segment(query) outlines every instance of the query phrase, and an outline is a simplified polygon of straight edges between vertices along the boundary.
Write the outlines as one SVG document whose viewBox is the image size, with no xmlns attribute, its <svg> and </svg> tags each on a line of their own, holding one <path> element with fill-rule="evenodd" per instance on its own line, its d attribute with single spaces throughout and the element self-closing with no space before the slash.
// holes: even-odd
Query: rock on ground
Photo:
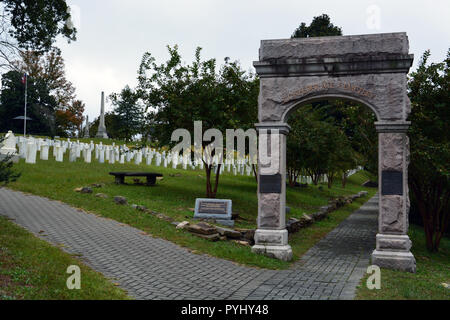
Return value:
<svg viewBox="0 0 450 320">
<path fill-rule="evenodd" d="M 126 198 L 121 196 L 115 196 L 114 199 L 115 203 L 119 205 L 126 205 L 128 203 Z"/>
</svg>

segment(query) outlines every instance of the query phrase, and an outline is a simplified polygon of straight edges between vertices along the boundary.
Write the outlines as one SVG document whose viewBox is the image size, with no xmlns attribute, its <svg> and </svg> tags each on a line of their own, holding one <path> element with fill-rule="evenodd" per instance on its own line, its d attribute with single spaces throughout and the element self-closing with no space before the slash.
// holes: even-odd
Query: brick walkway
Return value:
<svg viewBox="0 0 450 320">
<path fill-rule="evenodd" d="M 194 254 L 168 241 L 143 235 L 140 230 L 78 210 L 60 202 L 21 193 L 0 187 L 0 215 L 7 216 L 39 237 L 54 244 L 63 244 L 66 251 L 75 254 L 81 254 L 84 262 L 107 277 L 113 279 L 133 297 L 140 299 L 352 299 L 356 286 L 369 264 L 370 253 L 374 249 L 377 224 L 377 197 L 373 198 L 323 239 L 289 270 L 276 271 L 253 268 L 237 265 L 232 262 L 204 255 Z"/>
</svg>

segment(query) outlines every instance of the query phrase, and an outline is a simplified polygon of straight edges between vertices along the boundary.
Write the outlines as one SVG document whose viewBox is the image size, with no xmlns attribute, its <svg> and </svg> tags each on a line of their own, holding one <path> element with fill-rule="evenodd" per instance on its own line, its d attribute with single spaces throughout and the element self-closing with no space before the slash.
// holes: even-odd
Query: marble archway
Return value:
<svg viewBox="0 0 450 320">
<path fill-rule="evenodd" d="M 409 205 L 407 173 L 409 160 L 409 141 L 406 133 L 410 123 L 406 120 L 411 109 L 406 89 L 408 72 L 413 60 L 413 55 L 409 54 L 409 45 L 406 33 L 380 34 L 309 38 L 305 39 L 263 40 L 261 44 L 259 61 L 253 63 L 260 78 L 260 91 L 258 111 L 259 123 L 255 125 L 259 132 L 271 138 L 264 140 L 260 138 L 260 150 L 264 149 L 273 161 L 269 164 L 260 160 L 258 172 L 258 228 L 255 234 L 255 244 L 252 251 L 288 261 L 292 258 L 292 250 L 288 243 L 288 234 L 285 227 L 286 139 L 289 129 L 287 118 L 295 107 L 305 102 L 332 97 L 350 99 L 364 104 L 373 110 L 377 117 L 376 127 L 379 137 L 379 229 L 376 239 L 376 248 L 372 255 L 372 263 L 378 266 L 415 272 L 415 260 L 410 251 L 411 242 L 407 234 Z"/>
</svg>

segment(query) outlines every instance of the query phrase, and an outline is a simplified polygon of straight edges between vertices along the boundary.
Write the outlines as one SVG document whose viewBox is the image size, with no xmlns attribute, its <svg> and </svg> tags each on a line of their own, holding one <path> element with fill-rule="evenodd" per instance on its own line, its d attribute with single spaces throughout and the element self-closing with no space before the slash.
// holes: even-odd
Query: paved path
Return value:
<svg viewBox="0 0 450 320">
<path fill-rule="evenodd" d="M 290 270 L 274 271 L 241 266 L 232 262 L 204 255 L 194 254 L 166 240 L 149 237 L 139 230 L 112 220 L 85 213 L 60 202 L 21 193 L 0 187 L 0 215 L 7 216 L 39 237 L 54 244 L 62 244 L 67 252 L 82 255 L 84 262 L 107 277 L 113 279 L 132 296 L 138 299 L 349 299 L 353 298 L 355 288 L 369 263 L 370 252 L 374 249 L 377 224 L 377 197 L 373 198 L 305 254 Z"/>
</svg>

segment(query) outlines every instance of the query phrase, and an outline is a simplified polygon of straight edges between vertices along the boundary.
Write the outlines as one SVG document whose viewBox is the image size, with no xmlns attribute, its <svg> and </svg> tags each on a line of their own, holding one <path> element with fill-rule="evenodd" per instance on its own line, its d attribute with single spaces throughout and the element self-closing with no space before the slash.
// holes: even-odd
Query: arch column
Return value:
<svg viewBox="0 0 450 320">
<path fill-rule="evenodd" d="M 407 234 L 408 232 L 409 222 L 408 218 L 410 205 L 408 187 L 409 143 L 409 139 L 406 133 L 411 122 L 403 121 L 380 121 L 375 123 L 379 138 L 379 229 L 376 238 L 376 248 L 372 254 L 372 264 L 382 267 L 412 272 L 416 272 L 416 262 L 414 257 L 410 251 L 411 246 L 411 242 Z"/>
<path fill-rule="evenodd" d="M 290 128 L 286 123 L 272 122 L 255 124 L 255 126 L 259 133 L 258 182 L 258 214 L 257 223 L 258 227 L 254 235 L 255 244 L 252 248 L 252 252 L 258 253 L 282 260 L 287 261 L 292 260 L 292 250 L 288 242 L 288 232 L 286 229 L 285 213 L 286 209 L 286 137 L 289 132 Z"/>
</svg>

